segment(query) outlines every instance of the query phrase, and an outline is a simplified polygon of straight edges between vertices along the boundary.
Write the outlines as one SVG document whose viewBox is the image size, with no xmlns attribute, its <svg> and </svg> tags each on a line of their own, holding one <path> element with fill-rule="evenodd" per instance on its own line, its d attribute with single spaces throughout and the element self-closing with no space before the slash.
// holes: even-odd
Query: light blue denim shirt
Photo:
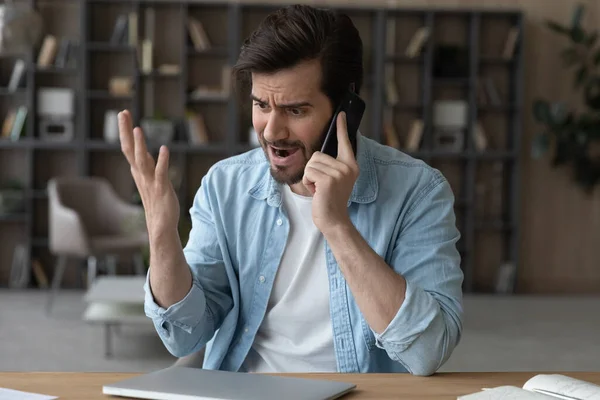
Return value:
<svg viewBox="0 0 600 400">
<path fill-rule="evenodd" d="M 407 372 L 417 375 L 431 375 L 446 361 L 459 341 L 462 329 L 462 273 L 456 243 L 460 237 L 455 223 L 454 196 L 447 181 L 439 171 L 396 150 L 359 135 L 357 156 L 360 172 L 348 203 L 348 213 L 354 225 L 374 250 L 407 282 L 405 300 L 388 327 L 379 335 L 371 329 L 362 315 L 328 245 L 325 249 L 330 293 L 330 311 L 338 373 L 387 372 Z M 288 237 L 289 225 L 278 184 L 271 177 L 268 161 L 260 148 L 223 160 L 213 165 L 202 181 L 191 208 L 192 228 L 184 253 L 193 277 L 193 285 L 184 299 L 165 310 L 154 302 L 148 278 L 145 287 L 145 308 L 166 348 L 174 355 L 180 357 L 199 350 L 206 345 L 204 368 L 239 371 L 249 351 L 265 313 L 273 283 Z"/>
</svg>

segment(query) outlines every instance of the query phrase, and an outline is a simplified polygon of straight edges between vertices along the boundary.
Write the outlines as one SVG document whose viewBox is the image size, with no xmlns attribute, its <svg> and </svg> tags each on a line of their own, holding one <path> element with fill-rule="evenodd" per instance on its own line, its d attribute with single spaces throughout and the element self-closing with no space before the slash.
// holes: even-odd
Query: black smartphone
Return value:
<svg viewBox="0 0 600 400">
<path fill-rule="evenodd" d="M 357 132 L 361 122 L 366 106 L 364 101 L 353 91 L 349 89 L 335 111 L 326 132 L 324 133 L 325 137 L 321 151 L 322 152 L 329 155 L 334 158 L 337 158 L 338 147 L 337 132 L 337 117 L 342 110 L 346 113 L 347 128 L 349 137 L 355 157 L 357 150 Z"/>
</svg>

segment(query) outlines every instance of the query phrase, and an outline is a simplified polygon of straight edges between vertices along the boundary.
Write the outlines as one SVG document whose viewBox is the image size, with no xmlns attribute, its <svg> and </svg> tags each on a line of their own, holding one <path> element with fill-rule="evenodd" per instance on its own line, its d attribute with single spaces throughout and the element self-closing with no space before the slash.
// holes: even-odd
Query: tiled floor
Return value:
<svg viewBox="0 0 600 400">
<path fill-rule="evenodd" d="M 465 300 L 465 321 L 462 341 L 448 362 L 443 367 L 441 371 L 600 371 L 600 297 L 567 298 L 467 296 Z M 176 360 L 166 351 L 150 325 L 145 330 L 124 328 L 114 340 L 114 359 L 103 358 L 103 332 L 100 327 L 87 325 L 80 320 L 84 308 L 81 292 L 61 292 L 51 317 L 44 314 L 45 294 L 36 291 L 26 292 L 0 291 L 0 371 L 124 371 L 145 372 L 169 366 Z"/>
</svg>

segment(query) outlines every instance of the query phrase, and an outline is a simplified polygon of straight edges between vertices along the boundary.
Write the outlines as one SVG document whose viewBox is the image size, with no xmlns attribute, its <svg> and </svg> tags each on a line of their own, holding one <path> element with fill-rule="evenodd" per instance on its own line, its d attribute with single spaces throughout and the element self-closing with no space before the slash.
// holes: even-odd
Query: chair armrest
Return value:
<svg viewBox="0 0 600 400">
<path fill-rule="evenodd" d="M 49 215 L 49 247 L 51 251 L 56 254 L 63 254 L 80 257 L 87 257 L 90 253 L 90 248 L 88 236 L 80 217 L 77 212 L 60 204 L 56 198 L 50 200 Z"/>
</svg>

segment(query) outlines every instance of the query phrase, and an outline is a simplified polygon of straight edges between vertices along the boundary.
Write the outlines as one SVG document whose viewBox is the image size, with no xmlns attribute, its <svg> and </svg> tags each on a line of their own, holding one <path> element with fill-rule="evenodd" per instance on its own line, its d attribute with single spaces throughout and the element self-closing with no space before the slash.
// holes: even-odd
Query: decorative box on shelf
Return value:
<svg viewBox="0 0 600 400">
<path fill-rule="evenodd" d="M 39 136 L 42 140 L 66 142 L 72 140 L 74 136 L 74 128 L 73 124 L 74 112 L 74 90 L 67 88 L 56 88 L 48 87 L 46 88 L 40 88 L 37 93 L 39 124 Z"/>
</svg>

